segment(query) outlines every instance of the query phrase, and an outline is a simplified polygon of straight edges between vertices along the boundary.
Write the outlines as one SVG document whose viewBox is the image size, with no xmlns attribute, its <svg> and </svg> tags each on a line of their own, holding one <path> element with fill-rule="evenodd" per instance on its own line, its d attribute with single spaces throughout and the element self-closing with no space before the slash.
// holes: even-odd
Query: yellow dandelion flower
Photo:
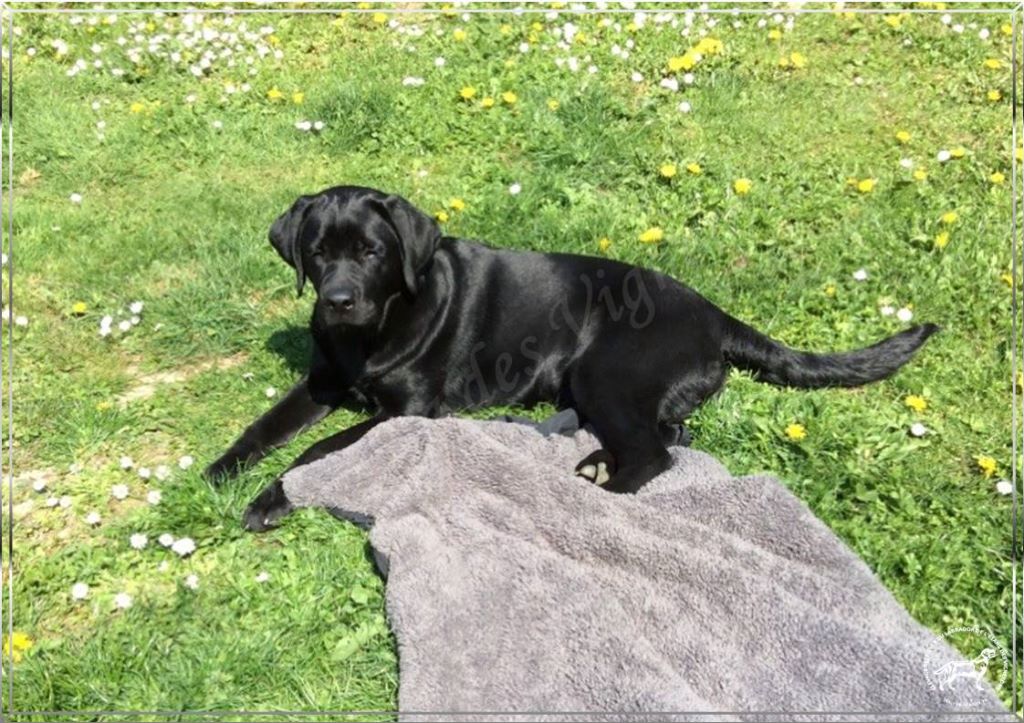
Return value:
<svg viewBox="0 0 1024 723">
<path fill-rule="evenodd" d="M 1013 34 L 1013 28 L 1011 24 L 1008 23 L 1001 25 L 1000 30 L 1004 35 L 1009 36 Z"/>
<path fill-rule="evenodd" d="M 790 66 L 790 62 L 789 57 L 783 56 L 778 59 L 778 66 L 782 68 L 787 68 Z"/>
<path fill-rule="evenodd" d="M 672 72 L 678 72 L 685 69 L 688 64 L 691 69 L 693 66 L 693 62 L 692 57 L 686 56 L 674 56 L 668 59 L 668 69 Z"/>
<path fill-rule="evenodd" d="M 459 198 L 453 198 L 448 202 L 448 206 L 452 209 L 456 211 L 460 211 L 464 210 L 466 205 L 463 199 Z"/>
<path fill-rule="evenodd" d="M 3 636 L 2 653 L 5 658 L 9 656 L 16 662 L 20 662 L 22 658 L 22 654 L 28 650 L 33 646 L 33 641 L 28 635 L 22 632 L 15 632 L 10 636 Z"/>
<path fill-rule="evenodd" d="M 798 441 L 805 439 L 808 434 L 804 425 L 797 423 L 792 423 L 787 425 L 784 431 L 789 440 Z"/>
<path fill-rule="evenodd" d="M 477 93 L 477 89 L 472 86 L 465 86 L 460 89 L 459 94 L 462 99 L 466 100 L 470 100 L 475 97 Z"/>
<path fill-rule="evenodd" d="M 991 89 L 986 94 L 986 98 L 991 102 L 996 102 L 1002 99 L 1002 93 L 997 89 Z"/>
<path fill-rule="evenodd" d="M 501 94 L 501 98 L 503 102 L 510 105 L 514 105 L 518 101 L 518 97 L 515 93 L 510 91 L 506 91 Z"/>
<path fill-rule="evenodd" d="M 836 293 L 837 289 L 834 284 L 829 284 L 824 287 L 823 292 L 826 296 L 830 297 L 834 297 Z"/>
<path fill-rule="evenodd" d="M 601 252 L 607 252 L 612 245 L 612 241 L 606 237 L 602 237 L 598 242 L 598 246 Z"/>
<path fill-rule="evenodd" d="M 368 2 L 360 2 L 357 4 L 357 8 L 363 10 L 370 9 L 372 3 Z"/>
<path fill-rule="evenodd" d="M 449 215 L 445 210 L 440 210 L 434 213 L 436 219 L 441 223 L 446 223 L 449 219 Z"/>
<path fill-rule="evenodd" d="M 904 144 L 909 142 L 911 138 L 910 133 L 905 130 L 900 130 L 896 132 L 895 137 L 899 142 Z"/>
<path fill-rule="evenodd" d="M 950 152 L 951 157 L 956 158 L 960 158 L 964 157 L 966 153 L 966 149 L 961 146 L 956 146 L 958 147 L 953 148 Z"/>
<path fill-rule="evenodd" d="M 700 40 L 693 50 L 704 55 L 714 55 L 722 52 L 724 48 L 724 45 L 721 40 L 711 37 L 705 37 Z"/>
<path fill-rule="evenodd" d="M 1024 160 L 1024 146 L 1015 149 L 1015 158 L 1018 162 Z"/>
<path fill-rule="evenodd" d="M 511 34 L 513 29 L 511 25 L 504 24 L 498 29 L 502 35 L 507 35 Z"/>
<path fill-rule="evenodd" d="M 916 395 L 908 395 L 904 401 L 905 405 L 917 412 L 923 412 L 928 406 L 927 401 L 922 396 Z"/>
<path fill-rule="evenodd" d="M 857 184 L 857 190 L 862 193 L 869 193 L 873 191 L 877 184 L 877 179 L 871 178 L 860 180 Z"/>
<path fill-rule="evenodd" d="M 777 41 L 781 40 L 782 36 L 782 32 L 777 29 L 771 29 L 768 34 L 769 39 L 773 41 Z"/>
<path fill-rule="evenodd" d="M 284 97 L 284 93 L 275 86 L 267 92 L 267 98 L 272 101 L 276 101 L 280 100 Z"/>
<path fill-rule="evenodd" d="M 551 111 L 555 111 L 559 108 L 560 104 L 558 100 L 554 99 L 549 99 L 547 102 L 547 106 Z"/>
<path fill-rule="evenodd" d="M 989 58 L 984 61 L 984 66 L 989 69 L 998 69 L 1002 67 L 1002 61 L 998 59 L 994 58 Z"/>
<path fill-rule="evenodd" d="M 945 213 L 940 217 L 940 222 L 946 225 L 950 225 L 954 223 L 959 219 L 958 214 L 954 211 L 949 211 Z"/>
<path fill-rule="evenodd" d="M 141 102 L 134 102 L 130 105 L 129 109 L 131 113 L 136 114 L 143 112 L 145 109 L 145 104 Z"/>
<path fill-rule="evenodd" d="M 1005 182 L 1005 175 L 1002 173 L 997 171 L 990 174 L 990 180 L 993 184 L 1000 185 Z"/>
<path fill-rule="evenodd" d="M 736 194 L 741 195 L 745 195 L 749 193 L 752 188 L 752 182 L 746 178 L 738 178 L 733 183 L 733 188 Z"/>
<path fill-rule="evenodd" d="M 807 62 L 806 58 L 802 53 L 794 51 L 790 56 L 791 62 L 794 67 L 798 69 L 806 67 Z"/>
<path fill-rule="evenodd" d="M 495 104 L 495 98 L 487 96 L 483 98 L 480 103 L 481 107 L 486 108 L 492 108 Z"/>
<path fill-rule="evenodd" d="M 1009 287 L 1012 288 L 1013 284 L 1013 276 L 1009 273 L 1002 273 L 999 279 Z"/>
<path fill-rule="evenodd" d="M 703 170 L 701 166 L 697 163 L 690 163 L 686 165 L 686 169 L 690 174 L 695 175 L 700 175 Z"/>
<path fill-rule="evenodd" d="M 462 42 L 466 40 L 468 36 L 466 30 L 458 28 L 453 31 L 452 35 L 453 39 L 457 42 Z"/>
<path fill-rule="evenodd" d="M 87 310 L 87 306 L 85 302 L 79 301 L 72 304 L 72 313 L 75 315 L 81 315 L 85 314 Z"/>
<path fill-rule="evenodd" d="M 96 411 L 105 411 L 110 409 L 113 407 L 113 403 L 107 399 L 103 401 L 99 402 L 95 405 Z"/>
<path fill-rule="evenodd" d="M 372 15 L 372 20 L 375 24 L 382 25 L 388 21 L 388 17 L 385 13 L 377 12 Z"/>
<path fill-rule="evenodd" d="M 944 249 L 948 245 L 950 238 L 948 232 L 944 231 L 939 233 L 935 236 L 934 243 L 935 248 L 940 249 Z"/>
<path fill-rule="evenodd" d="M 902 20 L 901 16 L 897 15 L 888 15 L 884 17 L 884 22 L 888 25 L 893 28 L 898 28 L 901 26 Z"/>
<path fill-rule="evenodd" d="M 927 179 L 927 172 L 922 169 L 916 169 L 912 174 L 914 179 L 918 181 L 923 181 Z"/>
<path fill-rule="evenodd" d="M 543 24 L 537 21 L 534 21 L 531 26 L 531 29 L 535 32 L 541 32 L 544 28 Z"/>
<path fill-rule="evenodd" d="M 990 456 L 986 455 L 979 455 L 975 457 L 977 465 L 986 478 L 992 477 L 998 470 L 998 464 L 996 460 Z"/>
<path fill-rule="evenodd" d="M 304 92 L 294 92 L 292 95 L 292 100 L 294 104 L 298 105 L 304 102 Z"/>
<path fill-rule="evenodd" d="M 660 166 L 659 171 L 660 175 L 664 178 L 669 179 L 673 178 L 677 173 L 677 168 L 675 164 L 667 163 Z"/>
<path fill-rule="evenodd" d="M 638 238 L 641 243 L 649 244 L 661 242 L 664 237 L 663 229 L 655 226 L 647 229 L 640 234 Z"/>
</svg>

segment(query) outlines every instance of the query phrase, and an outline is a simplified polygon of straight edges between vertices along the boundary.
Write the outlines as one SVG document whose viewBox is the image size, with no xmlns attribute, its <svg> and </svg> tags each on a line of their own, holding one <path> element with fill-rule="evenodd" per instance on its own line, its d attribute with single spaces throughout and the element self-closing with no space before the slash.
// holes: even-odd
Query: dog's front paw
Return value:
<svg viewBox="0 0 1024 723">
<path fill-rule="evenodd" d="M 603 485 L 607 483 L 616 470 L 615 458 L 607 450 L 599 449 L 586 457 L 575 467 L 575 474 L 597 485 Z"/>
<path fill-rule="evenodd" d="M 238 455 L 228 452 L 213 462 L 203 470 L 202 475 L 203 479 L 212 484 L 217 485 L 237 475 L 239 470 L 240 463 L 240 459 Z"/>
<path fill-rule="evenodd" d="M 257 497 L 247 508 L 243 516 L 243 527 L 247 530 L 254 532 L 262 532 L 276 526 L 277 521 L 292 511 L 293 507 L 284 492 L 282 480 L 278 479 L 262 491 Z"/>
</svg>

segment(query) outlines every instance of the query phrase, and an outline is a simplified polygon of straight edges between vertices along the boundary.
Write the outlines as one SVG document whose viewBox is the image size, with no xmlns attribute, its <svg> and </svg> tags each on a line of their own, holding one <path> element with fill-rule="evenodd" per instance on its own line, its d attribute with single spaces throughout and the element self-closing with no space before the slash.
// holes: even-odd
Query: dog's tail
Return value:
<svg viewBox="0 0 1024 723">
<path fill-rule="evenodd" d="M 886 378 L 909 360 L 917 350 L 939 327 L 931 323 L 915 326 L 866 348 L 843 353 L 818 354 L 790 349 L 732 317 L 726 315 L 722 347 L 725 360 L 735 367 L 752 372 L 758 380 L 777 385 L 807 388 L 838 386 L 856 386 Z"/>
</svg>

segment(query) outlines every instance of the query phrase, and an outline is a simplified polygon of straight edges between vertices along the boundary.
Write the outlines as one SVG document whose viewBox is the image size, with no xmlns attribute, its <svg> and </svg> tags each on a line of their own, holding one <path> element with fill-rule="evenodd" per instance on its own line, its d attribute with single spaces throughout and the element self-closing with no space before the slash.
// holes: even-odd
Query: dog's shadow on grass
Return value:
<svg viewBox="0 0 1024 723">
<path fill-rule="evenodd" d="M 276 331 L 270 336 L 266 343 L 266 348 L 281 357 L 293 373 L 302 375 L 308 371 L 312 347 L 312 340 L 308 327 L 290 326 L 284 329 Z"/>
</svg>

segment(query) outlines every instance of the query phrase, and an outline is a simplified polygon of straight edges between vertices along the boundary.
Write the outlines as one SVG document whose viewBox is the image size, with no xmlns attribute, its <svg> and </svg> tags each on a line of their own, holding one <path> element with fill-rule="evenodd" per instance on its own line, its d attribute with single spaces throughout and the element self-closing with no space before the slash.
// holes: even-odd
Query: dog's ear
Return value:
<svg viewBox="0 0 1024 723">
<path fill-rule="evenodd" d="M 383 205 L 386 211 L 386 216 L 398 236 L 404 282 L 409 293 L 415 295 L 419 288 L 419 275 L 431 260 L 441 239 L 441 231 L 434 219 L 420 211 L 407 201 L 399 196 L 392 195 L 383 200 Z"/>
<path fill-rule="evenodd" d="M 289 210 L 280 216 L 274 223 L 269 232 L 270 242 L 284 260 L 296 270 L 296 285 L 297 295 L 301 296 L 306 279 L 303 267 L 302 250 L 300 242 L 302 227 L 312 206 L 312 197 L 300 197 Z"/>
</svg>

